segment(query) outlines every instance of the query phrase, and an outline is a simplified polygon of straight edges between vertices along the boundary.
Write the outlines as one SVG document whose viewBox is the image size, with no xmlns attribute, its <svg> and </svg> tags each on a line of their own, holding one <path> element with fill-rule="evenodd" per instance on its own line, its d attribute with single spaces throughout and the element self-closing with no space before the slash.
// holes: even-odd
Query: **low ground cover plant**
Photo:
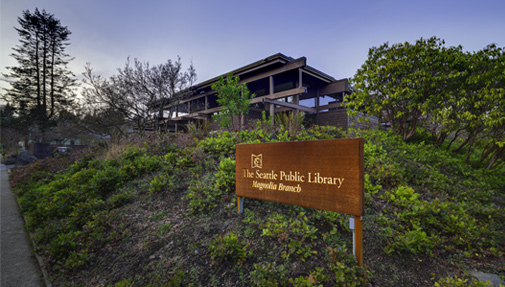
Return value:
<svg viewBox="0 0 505 287">
<path fill-rule="evenodd" d="M 469 166 L 464 159 L 421 141 L 405 142 L 391 133 L 377 130 L 349 130 L 344 132 L 333 127 L 319 127 L 294 129 L 275 124 L 265 118 L 252 128 L 236 132 L 209 132 L 205 138 L 198 132 L 168 136 L 150 136 L 91 150 L 71 159 L 53 158 L 13 171 L 10 178 L 25 217 L 27 228 L 33 235 L 36 251 L 43 259 L 54 285 L 183 286 L 365 286 L 369 285 L 392 286 L 420 282 L 427 286 L 447 286 L 453 282 L 468 280 L 468 269 L 477 268 L 504 276 L 505 234 L 504 190 L 505 180 L 498 172 Z M 352 238 L 348 223 L 349 215 L 247 199 L 243 215 L 236 212 L 234 146 L 241 143 L 328 139 L 343 137 L 363 137 L 365 141 L 365 179 L 366 213 L 364 217 L 364 267 L 359 267 L 352 255 Z M 425 264 L 426 270 L 418 271 L 419 264 Z"/>
</svg>

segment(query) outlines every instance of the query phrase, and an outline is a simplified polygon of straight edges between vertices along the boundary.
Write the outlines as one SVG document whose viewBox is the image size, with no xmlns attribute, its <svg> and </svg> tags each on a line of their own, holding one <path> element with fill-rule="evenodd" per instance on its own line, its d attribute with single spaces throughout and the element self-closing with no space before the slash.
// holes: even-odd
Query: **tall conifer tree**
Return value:
<svg viewBox="0 0 505 287">
<path fill-rule="evenodd" d="M 75 85 L 74 74 L 66 67 L 72 58 L 64 51 L 68 45 L 70 32 L 67 27 L 61 25 L 60 20 L 53 15 L 48 13 L 44 10 L 40 11 L 36 8 L 32 14 L 29 10 L 23 11 L 22 16 L 18 18 L 19 27 L 14 27 L 19 35 L 20 43 L 13 48 L 14 52 L 10 55 L 18 62 L 18 66 L 8 67 L 11 73 L 3 75 L 11 80 L 12 88 L 7 90 L 5 100 L 14 107 L 18 116 L 24 123 L 23 128 L 38 128 L 43 134 L 54 124 L 54 120 L 60 111 L 68 109 L 72 103 L 74 95 L 71 88 Z"/>
</svg>

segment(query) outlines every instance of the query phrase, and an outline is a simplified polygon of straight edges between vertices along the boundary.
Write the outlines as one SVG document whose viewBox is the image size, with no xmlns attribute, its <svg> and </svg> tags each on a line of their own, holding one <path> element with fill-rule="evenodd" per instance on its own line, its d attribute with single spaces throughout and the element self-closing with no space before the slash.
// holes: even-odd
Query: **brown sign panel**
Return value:
<svg viewBox="0 0 505 287">
<path fill-rule="evenodd" d="M 236 146 L 236 195 L 240 197 L 246 197 L 343 213 L 358 216 L 364 215 L 364 161 L 363 138 L 343 139 L 253 144 L 242 144 Z"/>
</svg>

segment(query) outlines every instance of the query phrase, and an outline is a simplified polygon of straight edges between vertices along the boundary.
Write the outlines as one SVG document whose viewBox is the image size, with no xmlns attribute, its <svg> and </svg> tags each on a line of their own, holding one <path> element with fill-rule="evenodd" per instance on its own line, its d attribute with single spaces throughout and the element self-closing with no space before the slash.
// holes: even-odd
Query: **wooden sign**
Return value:
<svg viewBox="0 0 505 287">
<path fill-rule="evenodd" d="M 357 138 L 355 139 L 343 139 L 254 144 L 242 144 L 236 146 L 236 196 L 245 197 L 331 211 L 358 216 L 364 215 L 364 162 L 363 139 Z"/>
</svg>

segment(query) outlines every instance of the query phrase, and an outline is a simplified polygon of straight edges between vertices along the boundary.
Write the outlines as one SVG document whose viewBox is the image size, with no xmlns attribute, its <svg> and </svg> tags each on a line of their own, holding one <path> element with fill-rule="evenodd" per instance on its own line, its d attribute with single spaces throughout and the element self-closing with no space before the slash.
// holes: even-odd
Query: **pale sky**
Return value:
<svg viewBox="0 0 505 287">
<path fill-rule="evenodd" d="M 0 73 L 8 72 L 4 67 L 18 65 L 10 55 L 13 47 L 20 42 L 14 27 L 18 27 L 17 18 L 27 9 L 33 12 L 36 7 L 55 15 L 72 33 L 67 51 L 74 59 L 68 66 L 80 80 L 86 63 L 90 62 L 95 72 L 107 77 L 116 73 L 117 68 L 124 67 L 127 57 L 147 61 L 153 65 L 163 63 L 169 59 L 175 60 L 179 54 L 185 67 L 192 61 L 198 76 L 197 82 L 201 82 L 264 58 L 279 52 L 294 58 L 305 56 L 309 65 L 338 79 L 352 77 L 366 59 L 369 48 L 385 43 L 414 42 L 421 37 L 426 38 L 434 36 L 445 40 L 447 46 L 462 45 L 465 51 L 477 51 L 492 43 L 505 47 L 505 0 L 426 0 L 420 1 L 398 0 L 379 0 L 371 1 L 289 0 L 285 1 L 265 0 L 244 1 L 236 0 L 144 0 L 140 1 L 116 0 L 1 0 L 0 11 Z M 0 88 L 8 86 L 4 81 L 0 81 Z"/>
</svg>

